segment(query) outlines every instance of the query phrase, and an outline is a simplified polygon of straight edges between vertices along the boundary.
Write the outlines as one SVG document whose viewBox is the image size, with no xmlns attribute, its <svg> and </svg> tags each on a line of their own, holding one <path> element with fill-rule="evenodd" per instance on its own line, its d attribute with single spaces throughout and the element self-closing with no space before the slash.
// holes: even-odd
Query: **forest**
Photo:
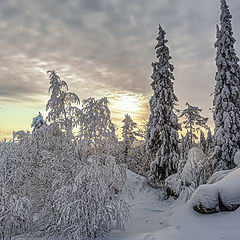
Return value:
<svg viewBox="0 0 240 240">
<path fill-rule="evenodd" d="M 178 99 L 174 92 L 174 68 L 167 43 L 166 32 L 159 24 L 155 50 L 157 61 L 152 63 L 151 85 L 153 94 L 149 102 L 150 118 L 139 127 L 128 113 L 122 121 L 121 138 L 116 133 L 117 128 L 112 121 L 107 97 L 96 99 L 92 97 L 81 100 L 78 95 L 68 90 L 68 83 L 62 79 L 55 70 L 46 71 L 49 78 L 49 99 L 46 103 L 46 119 L 41 112 L 32 120 L 31 131 L 13 131 L 12 140 L 1 139 L 0 144 L 0 239 L 6 240 L 11 239 L 47 238 L 62 239 L 86 239 L 101 238 L 117 230 L 124 231 L 131 220 L 134 204 L 130 203 L 126 196 L 134 196 L 132 187 L 147 195 L 153 193 L 158 195 L 160 204 L 185 204 L 197 214 L 210 214 L 236 210 L 240 205 L 240 190 L 238 185 L 240 178 L 240 71 L 239 61 L 234 46 L 236 41 L 233 34 L 231 13 L 225 0 L 221 0 L 220 24 L 216 27 L 216 75 L 212 109 L 214 124 L 214 130 L 208 126 L 208 118 L 202 115 L 202 109 L 187 102 L 185 109 L 178 109 Z M 138 237 L 136 239 L 165 239 L 160 231 L 155 237 L 144 238 Z M 141 181 L 141 186 L 133 181 Z"/>
</svg>

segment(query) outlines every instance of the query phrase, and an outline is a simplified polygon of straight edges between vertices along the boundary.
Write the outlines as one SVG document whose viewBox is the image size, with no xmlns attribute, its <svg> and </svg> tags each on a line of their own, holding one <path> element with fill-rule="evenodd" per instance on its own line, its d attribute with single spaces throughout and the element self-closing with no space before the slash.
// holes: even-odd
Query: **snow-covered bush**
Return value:
<svg viewBox="0 0 240 240">
<path fill-rule="evenodd" d="M 193 207 L 197 212 L 202 213 L 213 213 L 221 211 L 229 211 L 237 209 L 240 205 L 240 190 L 239 186 L 240 178 L 240 169 L 238 168 L 226 175 L 221 181 L 212 184 L 208 184 L 199 186 L 192 196 L 191 201 Z"/>
<path fill-rule="evenodd" d="M 150 157 L 147 151 L 144 143 L 139 141 L 139 142 L 137 145 L 133 146 L 129 149 L 128 157 L 126 160 L 126 162 L 127 168 L 133 172 L 143 176 L 147 177 L 149 170 Z"/>
<path fill-rule="evenodd" d="M 178 173 L 172 175 L 167 178 L 166 178 L 164 186 L 164 189 L 166 193 L 166 196 L 164 197 L 168 198 L 170 196 L 178 197 L 180 192 L 181 182 L 181 175 Z"/>
<path fill-rule="evenodd" d="M 176 197 L 180 196 L 180 198 L 184 200 L 188 200 L 199 185 L 207 183 L 213 172 L 213 167 L 209 158 L 209 157 L 204 154 L 202 150 L 194 146 L 188 153 L 188 157 L 186 162 L 183 155 L 178 163 L 185 167 L 179 167 L 179 171 L 175 174 L 168 177 L 165 182 L 164 187 L 166 193 L 166 197 L 169 197 L 171 195 Z"/>
<path fill-rule="evenodd" d="M 212 173 L 211 169 L 211 165 L 207 156 L 203 153 L 201 149 L 195 147 L 191 149 L 190 150 L 188 154 L 188 159 L 185 165 L 181 174 L 181 178 L 180 197 L 185 199 L 186 201 L 190 198 L 192 194 L 198 186 L 207 182 Z"/>
<path fill-rule="evenodd" d="M 76 146 L 76 151 L 78 155 L 78 157 L 82 160 L 87 160 L 89 156 L 90 156 L 94 153 L 93 148 L 92 149 L 90 145 L 87 141 L 81 140 L 80 140 Z"/>
<path fill-rule="evenodd" d="M 17 143 L 21 144 L 25 141 L 26 141 L 29 136 L 30 136 L 30 132 L 28 131 L 25 132 L 24 130 L 21 130 L 17 131 L 13 131 L 13 142 L 17 142 Z"/>
<path fill-rule="evenodd" d="M 31 204 L 29 200 L 26 195 L 26 190 L 24 187 L 24 183 L 25 175 L 23 166 L 25 162 L 22 152 L 22 147 L 15 143 L 6 141 L 1 143 L 0 148 L 0 227 L 0 239 L 10 239 L 14 235 L 26 233 L 30 230 L 30 224 L 32 221 L 32 216 L 30 212 Z"/>
<path fill-rule="evenodd" d="M 108 106 L 109 104 L 108 99 L 105 97 L 98 100 L 96 100 L 93 98 L 84 99 L 82 102 L 82 113 L 79 117 L 79 123 L 80 129 L 78 138 L 82 141 L 86 141 L 94 148 L 96 154 L 100 150 L 101 153 L 102 148 L 106 141 L 110 139 L 113 141 L 116 140 L 115 131 L 115 126 L 111 120 L 111 114 Z"/>
<path fill-rule="evenodd" d="M 128 205 L 118 197 L 118 192 L 121 191 L 125 181 L 125 178 L 120 167 L 115 162 L 113 158 L 108 158 L 103 166 L 97 160 L 88 165 L 84 165 L 80 170 L 78 174 L 75 178 L 72 184 L 66 185 L 59 189 L 54 196 L 54 207 L 58 213 L 57 224 L 54 224 L 51 230 L 53 233 L 69 239 L 74 239 L 93 238 L 101 236 L 105 233 L 113 229 L 124 229 L 124 222 L 128 216 Z"/>
<path fill-rule="evenodd" d="M 125 184 L 125 174 L 123 166 L 116 164 L 114 158 L 101 156 L 101 163 L 95 155 L 91 163 L 85 158 L 89 157 L 88 148 L 79 148 L 77 152 L 75 143 L 70 136 L 62 131 L 57 124 L 50 124 L 49 126 L 45 125 L 38 129 L 20 145 L 16 143 L 1 143 L 0 150 L 0 227 L 0 239 L 7 239 L 20 234 L 29 233 L 33 233 L 38 236 L 63 236 L 66 238 L 84 239 L 86 237 L 91 237 L 100 236 L 105 232 L 115 228 L 122 229 L 124 226 L 124 222 L 128 215 L 128 205 L 117 196 Z"/>
</svg>

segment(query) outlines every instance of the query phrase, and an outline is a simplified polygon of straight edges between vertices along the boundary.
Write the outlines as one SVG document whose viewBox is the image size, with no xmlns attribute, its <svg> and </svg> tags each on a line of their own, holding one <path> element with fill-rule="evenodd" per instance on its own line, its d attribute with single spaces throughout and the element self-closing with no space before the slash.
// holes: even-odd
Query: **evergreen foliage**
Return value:
<svg viewBox="0 0 240 240">
<path fill-rule="evenodd" d="M 178 140 L 178 131 L 180 127 L 177 116 L 174 112 L 174 108 L 177 98 L 174 93 L 173 82 L 174 78 L 173 74 L 174 66 L 169 62 L 171 58 L 169 54 L 169 50 L 166 44 L 168 42 L 165 36 L 165 32 L 159 24 L 159 32 L 157 38 L 156 52 L 157 62 L 152 63 L 153 73 L 151 77 L 153 81 L 151 85 L 154 93 L 150 100 L 150 114 L 146 138 L 146 146 L 151 158 L 151 163 L 149 177 L 149 182 L 153 185 L 160 186 L 165 179 L 167 177 L 177 171 L 177 166 L 179 157 Z"/>
<path fill-rule="evenodd" d="M 214 142 L 212 134 L 210 128 L 208 130 L 206 141 L 206 154 L 207 152 L 210 156 L 211 154 L 214 150 Z"/>
<path fill-rule="evenodd" d="M 134 129 L 138 128 L 137 127 L 137 124 L 134 122 L 130 116 L 131 115 L 126 114 L 125 117 L 125 118 L 122 122 L 125 124 L 122 127 L 122 135 L 123 139 L 127 144 L 131 145 L 134 141 L 135 139 L 136 141 L 136 136 L 138 136 L 138 134 Z"/>
<path fill-rule="evenodd" d="M 203 152 L 206 153 L 207 147 L 206 139 L 205 138 L 204 133 L 201 129 L 200 132 L 200 147 Z"/>
<path fill-rule="evenodd" d="M 131 119 L 130 115 L 126 114 L 125 117 L 125 118 L 122 122 L 125 124 L 122 127 L 122 133 L 124 148 L 124 161 L 125 163 L 128 155 L 129 150 L 133 143 L 136 139 L 136 136 L 138 136 L 138 134 L 134 129 L 138 128 L 137 127 L 137 124 Z"/>
<path fill-rule="evenodd" d="M 215 79 L 216 81 L 214 93 L 214 98 L 213 102 L 214 110 L 213 116 L 215 125 L 214 135 L 215 145 L 215 154 L 218 164 L 217 168 L 222 169 L 233 168 L 235 165 L 233 161 L 235 153 L 240 147 L 240 81 L 239 83 L 240 76 L 239 59 L 236 54 L 234 47 L 235 40 L 233 36 L 231 21 L 232 17 L 225 0 L 221 0 L 221 5 L 220 28 L 217 25 L 217 40 L 214 47 L 217 49 L 216 58 L 216 62 L 217 70 Z"/>
<path fill-rule="evenodd" d="M 208 127 L 206 124 L 208 120 L 208 118 L 206 118 L 200 115 L 200 112 L 203 110 L 199 108 L 191 105 L 188 103 L 186 103 L 187 108 L 182 111 L 180 115 L 180 118 L 185 118 L 185 119 L 182 123 L 185 129 L 186 129 L 189 131 L 189 135 L 190 139 L 191 147 L 193 147 L 194 141 L 197 137 L 196 133 L 202 128 L 203 128 L 207 129 Z"/>
</svg>

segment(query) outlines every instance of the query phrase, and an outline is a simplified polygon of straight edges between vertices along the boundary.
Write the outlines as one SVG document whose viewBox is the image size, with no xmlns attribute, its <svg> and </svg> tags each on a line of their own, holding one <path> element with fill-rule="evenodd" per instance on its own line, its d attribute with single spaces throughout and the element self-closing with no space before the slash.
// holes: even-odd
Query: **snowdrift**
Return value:
<svg viewBox="0 0 240 240">
<path fill-rule="evenodd" d="M 200 213 L 208 214 L 209 213 L 214 213 L 222 211 L 229 211 L 236 210 L 240 205 L 240 188 L 239 184 L 240 180 L 240 169 L 238 168 L 231 172 L 226 176 L 218 182 L 212 184 L 208 184 L 199 186 L 192 196 L 191 201 L 193 209 Z"/>
</svg>

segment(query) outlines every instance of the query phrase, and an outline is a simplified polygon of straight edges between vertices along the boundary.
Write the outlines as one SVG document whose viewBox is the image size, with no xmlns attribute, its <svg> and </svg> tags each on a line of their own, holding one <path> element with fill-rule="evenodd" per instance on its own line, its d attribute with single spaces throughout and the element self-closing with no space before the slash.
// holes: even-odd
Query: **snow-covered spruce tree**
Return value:
<svg viewBox="0 0 240 240">
<path fill-rule="evenodd" d="M 105 97 L 98 100 L 96 100 L 93 98 L 84 99 L 82 103 L 83 108 L 82 109 L 82 114 L 80 115 L 79 122 L 80 127 L 79 136 L 79 141 L 84 141 L 93 146 L 96 154 L 99 149 L 100 145 L 102 146 L 106 144 L 109 140 L 112 141 L 116 141 L 115 131 L 115 127 L 111 120 L 111 115 L 108 106 L 109 103 L 106 97 Z"/>
<path fill-rule="evenodd" d="M 216 81 L 213 101 L 214 111 L 213 115 L 215 126 L 214 134 L 215 146 L 215 157 L 217 161 L 217 169 L 222 169 L 233 168 L 235 165 L 233 161 L 236 150 L 240 148 L 240 80 L 240 71 L 238 63 L 239 59 L 236 55 L 234 47 L 235 40 L 233 36 L 231 21 L 232 17 L 225 0 L 221 0 L 221 5 L 220 28 L 217 25 L 217 40 L 214 47 L 217 49 L 216 58 L 216 62 L 217 70 L 215 79 Z"/>
<path fill-rule="evenodd" d="M 125 124 L 122 127 L 122 133 L 124 148 L 124 162 L 126 162 L 126 159 L 128 155 L 128 152 L 131 146 L 138 135 L 138 133 L 134 130 L 137 128 L 137 124 L 131 119 L 130 115 L 126 114 L 125 117 L 125 118 L 122 122 Z"/>
<path fill-rule="evenodd" d="M 122 122 L 125 124 L 122 127 L 122 136 L 124 141 L 131 145 L 134 141 L 137 138 L 135 137 L 139 134 L 133 129 L 135 129 L 137 128 L 137 124 L 134 122 L 130 116 L 131 115 L 126 114 L 125 117 L 125 118 Z"/>
<path fill-rule="evenodd" d="M 40 128 L 44 125 L 46 125 L 46 123 L 44 119 L 43 118 L 42 114 L 39 112 L 38 116 L 34 117 L 32 122 L 31 127 L 33 128 L 32 132 L 36 131 L 35 130 Z"/>
<path fill-rule="evenodd" d="M 208 130 L 206 141 L 206 152 L 208 155 L 212 155 L 211 154 L 214 150 L 214 143 L 213 138 L 210 127 Z"/>
<path fill-rule="evenodd" d="M 66 82 L 60 79 L 60 77 L 55 73 L 57 72 L 53 70 L 46 72 L 49 74 L 50 82 L 49 92 L 51 92 L 51 97 L 46 106 L 46 111 L 48 111 L 47 121 L 51 123 L 54 122 L 59 124 L 61 129 L 67 132 L 69 136 L 73 138 L 72 129 L 77 126 L 77 122 L 80 114 L 82 112 L 76 107 L 72 105 L 81 103 L 78 97 L 75 93 L 69 92 L 68 91 L 68 86 Z"/>
<path fill-rule="evenodd" d="M 148 121 L 144 119 L 143 120 L 138 127 L 137 133 L 140 139 L 144 139 L 144 141 L 146 137 L 146 133 L 148 128 Z"/>
<path fill-rule="evenodd" d="M 178 165 L 178 171 L 177 171 L 180 175 L 187 161 L 188 155 L 188 153 L 191 148 L 190 140 L 188 131 L 184 137 L 182 134 L 181 138 L 180 149 L 180 157 Z"/>
<path fill-rule="evenodd" d="M 177 117 L 173 110 L 177 99 L 174 93 L 173 82 L 174 78 L 173 74 L 174 66 L 169 62 L 171 58 L 169 54 L 169 50 L 166 44 L 168 42 L 165 36 L 165 32 L 159 24 L 159 32 L 157 37 L 156 54 L 158 62 L 152 63 L 153 73 L 151 77 L 153 81 L 151 85 L 154 93 L 150 100 L 150 109 L 151 113 L 149 119 L 148 127 L 146 137 L 146 147 L 151 157 L 151 163 L 149 177 L 150 184 L 157 187 L 161 186 L 166 177 L 176 172 L 179 157 L 178 140 L 178 131 L 180 128 Z"/>
<path fill-rule="evenodd" d="M 200 150 L 201 148 L 203 152 L 206 153 L 206 140 L 204 134 L 204 133 L 201 129 L 200 131 L 200 143 L 199 141 L 200 145 Z"/>
<path fill-rule="evenodd" d="M 201 116 L 200 113 L 203 110 L 199 108 L 191 105 L 188 103 L 186 103 L 187 108 L 181 111 L 180 118 L 185 118 L 182 123 L 184 128 L 188 130 L 189 131 L 191 147 L 193 146 L 195 138 L 196 140 L 197 138 L 196 133 L 202 128 L 203 128 L 207 129 L 208 127 L 206 124 L 208 120 L 208 118 Z"/>
</svg>

